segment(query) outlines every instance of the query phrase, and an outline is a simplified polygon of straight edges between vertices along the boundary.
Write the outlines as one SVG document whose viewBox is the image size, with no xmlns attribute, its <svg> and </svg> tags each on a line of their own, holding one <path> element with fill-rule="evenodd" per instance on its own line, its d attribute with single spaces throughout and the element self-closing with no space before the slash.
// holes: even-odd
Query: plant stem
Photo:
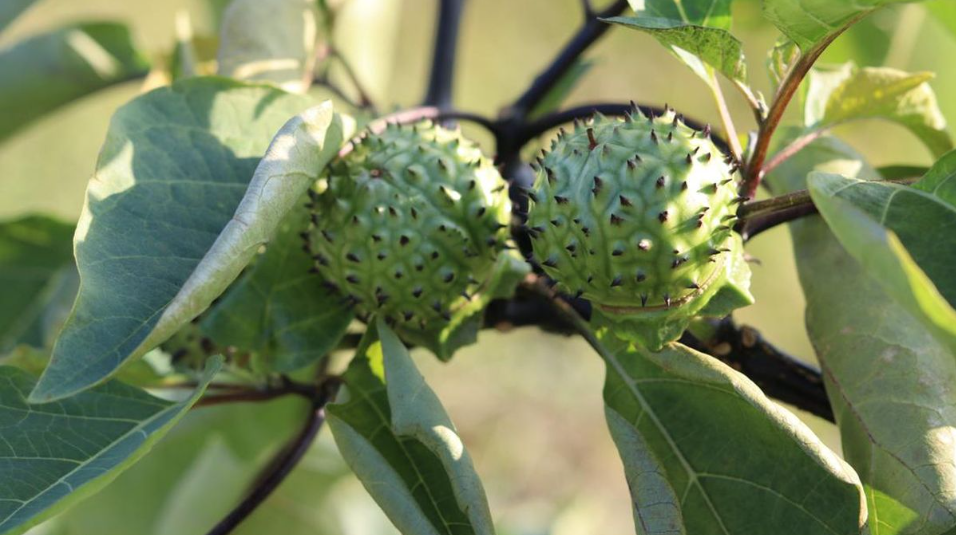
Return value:
<svg viewBox="0 0 956 535">
<path fill-rule="evenodd" d="M 291 472 L 312 445 L 325 420 L 325 406 L 335 393 L 335 387 L 325 387 L 319 389 L 307 418 L 299 433 L 290 442 L 266 467 L 249 495 L 215 526 L 209 531 L 207 535 L 225 535 L 230 533 L 263 503 Z"/>
<path fill-rule="evenodd" d="M 742 186 L 742 195 L 751 199 L 755 197 L 757 189 L 766 173 L 764 163 L 773 135 L 778 127 L 789 104 L 806 76 L 816 61 L 829 45 L 850 26 L 862 17 L 862 15 L 848 22 L 844 27 L 829 35 L 822 41 L 800 56 L 796 63 L 790 70 L 778 89 L 765 119 L 760 125 L 757 139 L 750 162 L 746 169 L 745 180 Z"/>
<path fill-rule="evenodd" d="M 453 86 L 455 66 L 455 59 L 461 20 L 464 4 L 464 0 L 441 0 L 438 18 L 436 25 L 435 38 L 432 63 L 427 93 L 423 102 L 424 106 L 434 106 L 444 110 L 452 105 Z"/>
<path fill-rule="evenodd" d="M 811 197 L 807 190 L 799 190 L 794 192 L 760 201 L 752 201 L 743 203 L 738 211 L 738 220 L 737 229 L 745 240 L 751 239 L 760 233 L 781 224 L 803 217 L 817 213 Z M 882 181 L 902 185 L 908 185 L 918 181 L 920 177 L 907 177 L 900 179 L 895 179 Z"/>
<path fill-rule="evenodd" d="M 716 71 L 711 68 L 711 88 L 715 101 L 727 138 L 731 152 L 735 159 L 739 162 L 742 154 L 742 150 L 733 120 L 731 116 L 723 93 L 716 75 Z"/>
<path fill-rule="evenodd" d="M 775 154 L 763 167 L 762 172 L 764 176 L 769 173 L 778 166 L 795 155 L 804 148 L 816 140 L 829 132 L 829 127 L 810 132 L 799 137 Z"/>
<path fill-rule="evenodd" d="M 247 402 L 259 402 L 268 401 L 289 395 L 299 395 L 310 399 L 315 397 L 317 391 L 313 385 L 295 382 L 283 377 L 281 385 L 265 388 L 250 388 L 238 386 L 220 389 L 222 393 L 218 393 L 202 397 L 192 408 L 199 408 L 228 403 Z"/>
<path fill-rule="evenodd" d="M 750 107 L 754 115 L 755 121 L 758 127 L 763 123 L 766 110 L 764 107 L 754 94 L 751 88 L 747 84 L 734 79 L 733 83 Z"/>
</svg>

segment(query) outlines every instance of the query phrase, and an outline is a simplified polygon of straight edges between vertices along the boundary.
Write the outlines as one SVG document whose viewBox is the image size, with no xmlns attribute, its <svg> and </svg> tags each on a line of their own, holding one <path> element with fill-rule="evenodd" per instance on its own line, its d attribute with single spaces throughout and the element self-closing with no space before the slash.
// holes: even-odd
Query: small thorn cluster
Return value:
<svg viewBox="0 0 956 535">
<path fill-rule="evenodd" d="M 710 139 L 709 129 L 693 130 L 672 110 L 658 117 L 646 117 L 636 107 L 626 117 L 610 119 L 597 115 L 585 123 L 576 123 L 573 132 L 560 132 L 549 150 L 535 165 L 537 177 L 531 192 L 528 222 L 536 262 L 569 294 L 592 300 L 597 313 L 616 320 L 626 317 L 634 323 L 653 323 L 653 333 L 639 335 L 634 338 L 654 348 L 677 336 L 692 316 L 701 310 L 720 287 L 728 284 L 728 272 L 740 270 L 741 240 L 732 230 L 736 220 L 738 178 L 734 162 L 723 155 Z M 748 298 L 745 281 L 737 285 L 738 294 Z"/>
<path fill-rule="evenodd" d="M 376 313 L 399 327 L 421 329 L 450 320 L 451 314 L 482 290 L 499 254 L 507 245 L 510 208 L 506 185 L 497 170 L 474 143 L 462 137 L 461 132 L 424 122 L 413 125 L 390 124 L 381 134 L 367 132 L 354 145 L 354 150 L 331 165 L 326 181 L 310 192 L 311 226 L 302 234 L 315 263 L 314 270 L 324 278 L 329 289 L 354 306 L 361 317 Z"/>
</svg>

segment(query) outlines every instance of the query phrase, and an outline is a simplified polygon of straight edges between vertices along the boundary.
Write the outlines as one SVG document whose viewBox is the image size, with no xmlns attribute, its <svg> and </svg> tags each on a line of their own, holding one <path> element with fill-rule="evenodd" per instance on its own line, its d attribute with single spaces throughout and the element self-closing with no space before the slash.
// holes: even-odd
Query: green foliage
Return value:
<svg viewBox="0 0 956 535">
<path fill-rule="evenodd" d="M 956 303 L 956 281 L 952 267 L 956 257 L 956 239 L 948 232 L 926 232 L 931 227 L 956 228 L 956 208 L 913 188 L 883 183 L 872 183 L 831 174 L 814 173 L 809 176 L 808 184 L 815 203 L 834 234 L 853 257 L 884 286 L 884 290 L 940 338 L 941 342 L 956 351 L 956 311 L 951 303 Z"/>
<path fill-rule="evenodd" d="M 774 24 L 805 53 L 837 35 L 856 21 L 878 8 L 887 5 L 911 2 L 919 0 L 762 0 L 764 16 Z"/>
<path fill-rule="evenodd" d="M 956 525 L 953 502 L 947 497 L 952 491 L 954 468 L 947 459 L 952 455 L 952 427 L 956 419 L 956 397 L 951 386 L 956 380 L 956 365 L 951 350 L 931 336 L 927 329 L 886 292 L 886 287 L 875 279 L 882 271 L 864 268 L 844 249 L 819 217 L 791 223 L 798 268 L 807 301 L 806 325 L 824 372 L 824 377 L 843 440 L 844 456 L 859 473 L 867 494 L 871 533 L 896 534 L 948 534 Z M 774 187 L 789 190 L 804 188 L 806 174 L 812 170 L 871 179 L 877 176 L 849 147 L 827 138 L 812 145 L 777 170 L 772 178 Z"/>
<path fill-rule="evenodd" d="M 308 406 L 303 399 L 284 398 L 265 404 L 243 404 L 208 406 L 189 411 L 145 457 L 125 471 L 98 493 L 43 526 L 50 535 L 68 535 L 76 533 L 97 533 L 103 535 L 182 535 L 188 533 L 205 533 L 242 499 L 267 461 L 295 433 Z M 312 449 L 296 471 L 259 510 L 236 530 L 236 534 L 251 535 L 267 533 L 276 528 L 265 523 L 287 513 L 290 507 L 301 507 L 325 515 L 325 524 L 311 526 L 315 535 L 338 535 L 346 533 L 328 507 L 317 505 L 348 469 L 343 462 L 335 457 L 328 443 Z M 281 525 L 291 527 L 292 523 L 287 517 Z M 294 491 L 302 492 L 302 496 L 294 496 Z"/>
<path fill-rule="evenodd" d="M 628 0 L 638 16 L 613 18 L 608 21 L 647 33 L 655 37 L 659 42 L 673 51 L 677 57 L 689 67 L 716 92 L 721 91 L 714 75 L 715 69 L 740 86 L 748 95 L 750 90 L 746 86 L 746 66 L 741 42 L 729 32 L 731 25 L 730 0 L 703 0 L 688 2 L 677 0 Z"/>
<path fill-rule="evenodd" d="M 129 30 L 123 25 L 106 21 L 74 25 L 37 35 L 0 50 L 0 118 L 0 141 L 49 112 L 95 91 L 143 75 L 148 65 L 132 41 Z"/>
<path fill-rule="evenodd" d="M 622 342 L 609 331 L 599 331 L 597 344 L 608 369 L 604 393 L 608 424 L 623 461 L 633 501 L 637 533 L 737 534 L 754 533 L 786 533 L 798 525 L 802 534 L 858 534 L 867 518 L 858 476 L 793 415 L 765 398 L 761 391 L 746 378 L 712 358 L 678 344 L 670 344 L 659 353 Z"/>
<path fill-rule="evenodd" d="M 368 332 L 343 379 L 344 389 L 336 403 L 328 408 L 328 421 L 342 455 L 376 501 L 403 534 L 494 534 L 494 529 L 483 488 L 460 438 L 436 395 L 427 385 L 402 343 L 382 320 L 378 319 Z"/>
<path fill-rule="evenodd" d="M 25 344 L 38 348 L 48 347 L 67 314 L 76 290 L 76 278 L 72 255 L 72 226 L 47 217 L 30 216 L 0 224 L 0 285 L 3 289 L 3 305 L 0 309 L 0 355 L 7 353 L 16 345 Z"/>
<path fill-rule="evenodd" d="M 607 21 L 644 32 L 653 36 L 664 45 L 684 51 L 700 59 L 703 63 L 716 70 L 731 80 L 746 83 L 746 66 L 741 42 L 726 30 L 688 24 L 676 20 L 645 17 L 615 17 Z M 708 80 L 709 76 L 705 74 L 704 79 Z M 700 72 L 698 68 L 694 72 Z"/>
<path fill-rule="evenodd" d="M 851 62 L 836 68 L 811 72 L 808 85 L 804 120 L 808 127 L 815 130 L 824 129 L 852 120 L 878 118 L 895 122 L 908 129 L 923 141 L 936 158 L 953 148 L 953 141 L 946 127 L 946 122 L 939 108 L 935 94 L 928 83 L 933 77 L 932 73 L 909 73 L 889 68 L 858 68 Z"/>
<path fill-rule="evenodd" d="M 230 284 L 263 243 L 268 241 L 282 218 L 308 186 L 310 175 L 299 172 L 297 165 L 308 166 L 314 172 L 335 153 L 333 149 L 319 149 L 328 134 L 331 148 L 341 144 L 342 127 L 328 106 L 313 109 L 288 124 L 253 179 L 253 171 L 275 131 L 290 115 L 307 107 L 310 101 L 271 88 L 212 78 L 195 78 L 146 94 L 120 109 L 113 120 L 77 230 L 76 255 L 82 282 L 74 310 L 55 346 L 51 362 L 32 395 L 33 400 L 51 400 L 66 396 L 104 380 L 126 361 L 146 353 L 201 312 Z M 303 154 L 304 161 L 288 158 L 296 142 L 318 149 Z"/>
<path fill-rule="evenodd" d="M 57 402 L 43 405 L 29 405 L 27 396 L 34 386 L 34 379 L 27 373 L 11 367 L 0 367 L 0 429 L 4 438 L 0 453 L 0 464 L 4 478 L 0 511 L 0 530 L 4 533 L 21 533 L 41 520 L 97 491 L 151 448 L 201 396 L 206 386 L 220 367 L 221 359 L 213 359 L 208 363 L 200 385 L 190 397 L 178 403 L 168 402 L 154 397 L 139 389 L 114 382 Z"/>
<path fill-rule="evenodd" d="M 460 434 L 405 347 L 417 346 L 444 361 L 477 338 L 487 316 L 500 328 L 531 323 L 584 337 L 605 363 L 604 415 L 624 467 L 637 533 L 711 534 L 948 535 L 956 534 L 956 309 L 956 151 L 927 72 L 910 73 L 885 67 L 812 67 L 837 36 L 878 8 L 911 0 L 759 0 L 764 15 L 783 32 L 766 59 L 773 90 L 768 103 L 748 86 L 743 43 L 732 33 L 731 0 L 629 0 L 634 16 L 609 16 L 604 22 L 649 33 L 705 81 L 716 101 L 722 140 L 669 110 L 660 117 L 591 118 L 557 134 L 529 171 L 522 159 L 568 114 L 554 114 L 591 69 L 585 50 L 607 29 L 594 13 L 623 14 L 625 3 L 582 2 L 587 20 L 554 61 L 498 120 L 451 109 L 451 116 L 486 127 L 496 143 L 494 163 L 458 131 L 421 122 L 436 109 L 407 110 L 381 118 L 359 139 L 354 130 L 406 96 L 390 82 L 401 4 L 395 0 L 231 0 L 208 0 L 222 15 L 218 38 L 194 37 L 185 14 L 177 18 L 176 47 L 152 66 L 142 94 L 115 113 L 77 227 L 35 215 L 0 224 L 0 533 L 19 533 L 103 488 L 103 494 L 41 528 L 50 535 L 204 533 L 253 488 L 291 468 L 276 460 L 305 450 L 326 415 L 342 460 L 321 443 L 236 533 L 345 533 L 336 511 L 354 506 L 338 486 L 350 468 L 398 530 L 408 535 L 494 534 L 495 528 L 485 491 Z M 0 143 L 58 107 L 120 82 L 145 76 L 149 66 L 123 25 L 89 22 L 38 34 L 0 50 Z M 798 364 L 732 321 L 708 322 L 753 302 L 745 238 L 812 209 L 804 193 L 751 202 L 763 175 L 770 171 L 775 194 L 806 187 L 819 215 L 794 222 L 791 228 L 807 309 L 805 322 L 823 373 Z M 912 131 L 939 162 L 889 162 L 879 173 L 827 133 L 860 119 L 885 119 Z M 889 9 L 848 35 L 835 52 L 864 62 L 901 64 L 915 30 Z M 843 460 L 760 388 L 826 416 L 822 381 L 842 438 Z M 192 407 L 216 374 L 213 404 L 285 398 L 267 406 L 201 410 L 188 418 L 147 462 L 127 470 Z M 755 121 L 745 151 L 716 73 L 740 91 Z M 794 95 L 804 96 L 803 121 L 785 136 L 774 136 Z M 31 5 L 32 0 L 7 0 L 0 8 L 0 30 Z M 953 26 L 952 1 L 925 4 L 945 27 Z M 435 64 L 441 67 L 455 36 L 440 30 Z M 758 4 L 741 2 L 733 8 L 753 27 Z M 455 74 L 450 64 L 433 70 L 434 87 Z M 877 179 L 909 179 L 925 172 L 912 186 Z M 462 77 L 484 91 L 486 79 Z M 443 21 L 457 5 L 443 2 Z M 165 392 L 157 398 L 137 386 Z"/>
</svg>

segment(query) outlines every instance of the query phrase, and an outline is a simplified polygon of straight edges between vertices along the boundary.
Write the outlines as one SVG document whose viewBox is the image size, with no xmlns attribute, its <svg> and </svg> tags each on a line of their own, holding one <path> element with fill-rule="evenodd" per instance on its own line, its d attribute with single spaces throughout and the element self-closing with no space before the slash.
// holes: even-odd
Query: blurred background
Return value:
<svg viewBox="0 0 956 535">
<path fill-rule="evenodd" d="M 584 343 L 528 328 L 505 333 L 484 331 L 479 344 L 460 352 L 450 364 L 441 364 L 425 352 L 415 354 L 418 364 L 454 419 L 484 481 L 502 535 L 577 535 L 630 533 L 633 529 L 627 490 L 618 458 L 605 428 L 602 399 L 603 366 Z M 153 452 L 103 491 L 62 516 L 36 528 L 31 534 L 162 535 L 203 533 L 241 498 L 264 461 L 296 430 L 304 408 L 293 399 L 266 404 L 195 409 Z M 142 80 L 118 85 L 71 103 L 0 143 L 0 219 L 34 213 L 48 213 L 75 222 L 82 206 L 84 191 L 113 110 L 143 90 Z M 519 95 L 582 21 L 579 0 L 473 0 L 466 3 L 455 83 L 455 106 L 491 116 Z M 416 105 L 424 95 L 437 7 L 436 0 L 349 0 L 344 3 L 334 39 L 380 108 L 388 110 Z M 326 432 L 290 479 L 240 528 L 239 533 L 364 535 L 396 533 L 345 468 Z M 616 27 L 585 56 L 595 64 L 565 104 L 605 101 L 669 104 L 698 121 L 720 123 L 705 85 L 649 36 Z M 956 116 L 956 73 L 956 38 L 920 5 L 901 5 L 880 11 L 837 40 L 821 61 L 829 64 L 853 60 L 862 65 L 885 65 L 909 71 L 929 70 L 939 74 L 932 84 L 951 123 Z M 174 48 L 176 21 L 188 17 L 196 36 L 215 36 L 218 15 L 228 0 L 44 0 L 24 14 L 0 37 L 0 47 L 64 23 L 107 19 L 129 24 L 140 47 L 159 63 Z M 803 305 L 786 230 L 780 227 L 753 240 L 748 250 L 760 263 L 754 267 L 754 291 L 759 304 L 739 312 L 738 321 L 757 327 L 770 341 L 804 359 L 814 360 L 803 326 Z M 863 123 L 837 131 L 875 164 L 930 164 L 930 155 L 915 138 L 890 123 Z M 734 32 L 745 44 L 752 84 L 766 93 L 770 86 L 763 62 L 779 33 L 761 18 L 759 0 L 734 1 Z M 838 452 L 839 439 L 834 427 L 811 416 L 797 413 Z M 740 132 L 753 127 L 749 111 L 730 89 L 726 90 Z M 486 142 L 481 131 L 468 131 Z"/>
</svg>

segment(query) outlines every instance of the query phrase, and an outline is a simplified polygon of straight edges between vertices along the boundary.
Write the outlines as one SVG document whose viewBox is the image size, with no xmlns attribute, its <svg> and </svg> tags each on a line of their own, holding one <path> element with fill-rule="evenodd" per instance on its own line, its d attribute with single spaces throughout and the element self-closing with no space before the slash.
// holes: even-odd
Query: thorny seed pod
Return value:
<svg viewBox="0 0 956 535">
<path fill-rule="evenodd" d="M 413 126 L 390 125 L 382 134 L 368 133 L 366 140 L 346 156 L 332 163 L 316 197 L 312 221 L 305 240 L 316 261 L 315 270 L 326 280 L 340 288 L 340 293 L 354 304 L 359 317 L 375 313 L 405 329 L 419 330 L 447 322 L 451 313 L 483 289 L 508 238 L 510 204 L 505 183 L 496 169 L 473 142 L 462 137 L 459 131 L 446 129 L 426 121 Z"/>
<path fill-rule="evenodd" d="M 534 256 L 547 274 L 568 294 L 579 294 L 593 303 L 592 320 L 598 325 L 609 325 L 617 335 L 655 350 L 678 338 L 695 315 L 720 316 L 754 301 L 749 292 L 750 271 L 744 260 L 741 239 L 724 222 L 736 212 L 737 185 L 735 171 L 722 159 L 709 156 L 721 153 L 709 138 L 676 119 L 675 111 L 671 110 L 661 116 L 644 120 L 609 119 L 599 116 L 584 130 L 579 129 L 561 137 L 540 165 L 551 173 L 538 172 L 529 209 L 528 227 L 541 229 L 532 235 Z M 556 226 L 547 223 L 556 220 L 569 223 Z M 575 254 L 577 250 L 591 251 L 595 254 Z"/>
</svg>

